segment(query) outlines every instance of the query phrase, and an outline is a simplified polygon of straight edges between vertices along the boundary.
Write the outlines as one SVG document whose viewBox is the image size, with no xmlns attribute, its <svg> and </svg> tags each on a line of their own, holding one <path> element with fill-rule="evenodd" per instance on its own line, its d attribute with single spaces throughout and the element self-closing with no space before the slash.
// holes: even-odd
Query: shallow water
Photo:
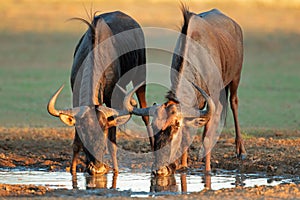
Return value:
<svg viewBox="0 0 300 200">
<path fill-rule="evenodd" d="M 75 188 L 80 190 L 99 189 L 113 189 L 114 191 L 127 192 L 129 196 L 141 197 L 146 196 L 154 196 L 168 194 L 178 194 L 194 192 L 198 192 L 206 188 L 214 190 L 225 188 L 232 188 L 237 186 L 252 187 L 262 185 L 274 186 L 283 183 L 293 182 L 294 180 L 288 178 L 278 177 L 267 177 L 262 174 L 242 174 L 230 171 L 220 171 L 210 176 L 204 176 L 203 173 L 191 171 L 185 174 L 176 174 L 173 176 L 165 178 L 157 178 L 151 177 L 150 173 L 146 173 L 121 171 L 116 177 L 111 173 L 104 176 L 100 176 L 92 177 L 84 173 L 77 173 L 77 177 L 73 177 L 67 172 L 28 171 L 4 170 L 3 168 L 0 172 L 0 183 L 11 184 L 27 184 L 42 185 L 54 189 L 68 189 L 70 190 Z"/>
</svg>

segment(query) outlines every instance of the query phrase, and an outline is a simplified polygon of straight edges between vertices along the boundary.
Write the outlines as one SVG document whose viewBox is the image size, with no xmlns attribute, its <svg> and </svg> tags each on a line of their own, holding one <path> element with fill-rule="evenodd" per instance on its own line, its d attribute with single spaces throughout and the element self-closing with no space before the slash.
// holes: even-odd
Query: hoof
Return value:
<svg viewBox="0 0 300 200">
<path fill-rule="evenodd" d="M 213 176 L 213 174 L 211 170 L 207 171 L 205 171 L 204 174 L 204 176 Z"/>
<path fill-rule="evenodd" d="M 183 172 L 187 172 L 189 168 L 185 166 L 179 166 L 179 169 L 178 167 L 176 171 L 180 173 Z"/>
</svg>

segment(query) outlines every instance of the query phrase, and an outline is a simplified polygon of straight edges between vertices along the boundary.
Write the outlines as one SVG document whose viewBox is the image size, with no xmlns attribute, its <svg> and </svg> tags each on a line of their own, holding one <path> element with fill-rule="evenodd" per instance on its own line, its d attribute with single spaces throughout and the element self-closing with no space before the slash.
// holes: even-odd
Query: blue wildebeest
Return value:
<svg viewBox="0 0 300 200">
<path fill-rule="evenodd" d="M 181 163 L 182 167 L 187 167 L 187 154 L 189 135 L 191 129 L 204 126 L 204 130 L 202 138 L 205 156 L 205 168 L 206 172 L 211 172 L 211 167 L 210 162 L 211 154 L 210 152 L 217 137 L 216 133 L 219 125 L 226 116 L 226 110 L 228 98 L 228 93 L 230 90 L 230 103 L 234 118 L 236 137 L 236 155 L 245 159 L 246 153 L 240 131 L 238 119 L 238 102 L 237 91 L 240 80 L 243 58 L 243 40 L 242 31 L 239 25 L 234 21 L 216 9 L 206 12 L 198 14 L 192 13 L 183 5 L 182 10 L 184 21 L 173 56 L 171 70 L 171 89 L 166 96 L 167 100 L 164 104 L 145 108 L 143 109 L 135 108 L 129 104 L 131 96 L 137 88 L 128 93 L 124 100 L 124 104 L 127 110 L 132 113 L 137 115 L 146 116 L 153 115 L 152 125 L 154 136 L 155 164 L 153 173 L 159 175 L 166 176 L 174 172 L 177 166 L 173 162 L 173 158 L 177 151 L 181 150 Z M 197 111 L 191 108 L 202 110 Z M 162 150 L 166 146 L 170 146 Z"/>
<path fill-rule="evenodd" d="M 74 55 L 71 73 L 71 84 L 73 96 L 73 108 L 60 110 L 55 108 L 55 103 L 58 96 L 62 89 L 62 87 L 57 91 L 49 101 L 48 106 L 48 112 L 52 115 L 58 117 L 66 124 L 71 126 L 75 125 L 75 137 L 73 145 L 73 154 L 71 170 L 72 175 L 76 173 L 76 163 L 80 149 L 84 150 L 86 157 L 87 172 L 91 174 L 105 174 L 110 169 L 103 161 L 103 156 L 106 151 L 106 145 L 112 158 L 113 168 L 114 172 L 118 173 L 118 166 L 116 154 L 116 126 L 124 123 L 129 120 L 130 116 L 128 112 L 122 111 L 122 102 L 125 95 L 123 91 L 127 84 L 131 81 L 135 86 L 145 81 L 146 77 L 146 60 L 144 34 L 141 28 L 137 22 L 129 16 L 119 11 L 106 13 L 94 17 L 92 22 L 90 23 L 83 19 L 79 19 L 89 26 L 88 30 L 84 33 L 76 47 Z M 145 85 L 142 85 L 136 92 L 140 106 L 143 108 L 147 106 L 145 96 Z M 148 126 L 149 116 L 143 116 L 143 121 L 147 127 L 148 135 L 152 129 Z M 127 73 L 131 73 L 130 80 L 120 78 Z M 150 137 L 151 147 L 153 145 Z M 114 87 L 118 84 L 119 87 Z"/>
</svg>

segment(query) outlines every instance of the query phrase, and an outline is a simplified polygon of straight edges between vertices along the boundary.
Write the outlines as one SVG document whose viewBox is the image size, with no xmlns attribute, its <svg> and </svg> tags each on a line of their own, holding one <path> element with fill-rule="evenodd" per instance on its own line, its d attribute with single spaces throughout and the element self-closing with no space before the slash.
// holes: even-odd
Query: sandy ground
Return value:
<svg viewBox="0 0 300 200">
<path fill-rule="evenodd" d="M 300 131 L 267 131 L 258 133 L 256 137 L 245 137 L 245 145 L 247 150 L 248 156 L 245 161 L 241 161 L 235 158 L 234 148 L 235 149 L 233 134 L 222 134 L 212 153 L 212 169 L 226 169 L 228 170 L 237 169 L 245 173 L 249 173 L 264 172 L 271 176 L 278 175 L 283 176 L 296 177 L 300 176 Z M 74 135 L 73 129 L 67 128 L 45 129 L 47 128 L 0 128 L 0 168 L 12 168 L 23 167 L 33 169 L 45 169 L 49 171 L 69 171 L 72 152 L 72 142 Z M 204 198 L 211 199 L 250 199 L 261 199 L 265 198 L 272 199 L 293 199 L 300 198 L 300 183 L 292 183 L 288 184 L 282 184 L 274 187 L 262 186 L 250 188 L 237 187 L 233 189 L 226 189 L 214 191 L 209 190 L 205 190 L 187 195 L 155 197 L 158 199 L 178 199 L 176 198 L 189 199 Z M 119 150 L 118 155 L 120 162 L 119 164 L 121 169 L 143 170 L 149 171 L 153 160 L 149 158 L 145 159 L 145 152 L 149 151 L 149 146 L 147 140 L 132 138 L 127 135 L 119 134 L 118 139 Z M 14 185 L 0 184 L 0 196 L 5 197 L 17 197 L 26 196 L 42 198 L 60 198 L 74 197 L 94 198 L 85 191 L 69 190 L 52 190 L 46 187 L 31 185 Z M 198 157 L 200 145 L 198 136 L 190 146 L 189 155 L 189 166 L 192 168 L 200 168 L 204 165 Z M 80 160 L 78 167 L 78 171 L 83 171 L 85 167 L 84 162 L 84 157 L 82 154 Z M 107 197 L 107 191 L 103 191 L 97 194 L 97 198 L 103 196 Z M 135 155 L 132 159 L 128 159 L 128 151 Z M 114 197 L 114 199 L 129 199 L 129 197 Z M 121 196 L 125 194 L 114 194 L 113 196 Z"/>
</svg>

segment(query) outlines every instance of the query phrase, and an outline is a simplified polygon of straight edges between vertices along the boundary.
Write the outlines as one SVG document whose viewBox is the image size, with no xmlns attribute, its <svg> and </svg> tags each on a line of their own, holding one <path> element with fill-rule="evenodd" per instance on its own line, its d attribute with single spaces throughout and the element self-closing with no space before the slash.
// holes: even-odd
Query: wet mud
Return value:
<svg viewBox="0 0 300 200">
<path fill-rule="evenodd" d="M 210 178 L 212 191 L 209 187 L 209 178 L 203 178 L 203 163 L 199 156 L 200 146 L 200 136 L 195 138 L 189 150 L 189 168 L 176 174 L 176 184 L 177 191 L 173 193 L 151 193 L 151 187 L 145 187 L 146 193 L 138 193 L 137 196 L 163 198 L 168 195 L 168 199 L 182 198 L 189 199 L 200 198 L 204 196 L 209 199 L 215 199 L 226 198 L 230 199 L 255 198 L 288 198 L 292 199 L 300 198 L 300 135 L 299 131 L 266 131 L 253 136 L 245 135 L 245 144 L 248 155 L 246 160 L 242 161 L 235 157 L 234 135 L 230 133 L 222 133 L 212 153 L 212 174 Z M 0 128 L 0 171 L 37 171 L 61 173 L 69 172 L 72 153 L 72 145 L 74 134 L 73 129 L 67 128 Z M 0 184 L 0 196 L 15 197 L 29 196 L 34 197 L 53 197 L 57 198 L 78 197 L 86 198 L 101 197 L 111 197 L 119 199 L 127 199 L 134 195 L 133 191 L 129 189 L 120 190 L 114 189 L 112 177 L 101 189 L 95 186 L 97 182 L 90 182 L 85 178 L 84 183 L 80 181 L 76 184 L 83 184 L 84 189 L 65 189 L 36 184 L 10 184 L 5 182 Z M 151 154 L 147 154 L 150 150 L 147 139 L 138 138 L 128 134 L 118 133 L 118 144 L 119 148 L 118 155 L 120 172 L 118 181 L 123 172 L 150 174 L 153 158 Z M 214 178 L 225 170 L 235 174 L 250 176 L 248 174 L 263 174 L 267 181 L 265 185 L 258 185 L 233 184 L 233 188 L 214 189 Z M 190 176 L 199 175 L 198 189 L 194 191 L 184 192 L 184 188 L 180 177 L 183 174 L 187 175 L 187 182 L 191 182 Z M 82 153 L 78 166 L 78 174 L 83 174 L 85 168 L 84 161 L 84 156 Z M 160 180 L 161 189 L 172 185 L 172 181 Z M 110 164 L 110 155 L 105 155 L 106 161 Z M 280 181 L 276 186 L 271 184 Z M 148 178 L 148 184 L 152 183 Z"/>
</svg>

